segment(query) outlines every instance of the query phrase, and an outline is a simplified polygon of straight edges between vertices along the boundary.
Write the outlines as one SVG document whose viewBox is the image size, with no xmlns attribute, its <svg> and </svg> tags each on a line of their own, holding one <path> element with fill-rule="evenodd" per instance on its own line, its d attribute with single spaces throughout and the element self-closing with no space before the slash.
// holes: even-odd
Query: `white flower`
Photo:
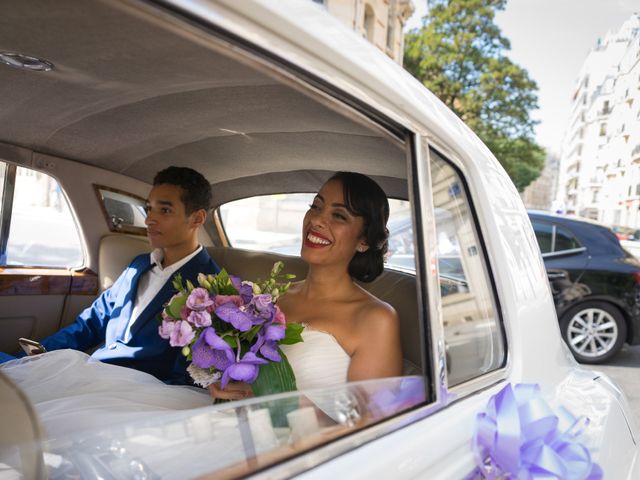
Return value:
<svg viewBox="0 0 640 480">
<path fill-rule="evenodd" d="M 192 363 L 187 367 L 187 371 L 193 380 L 195 384 L 201 386 L 205 388 L 212 384 L 216 382 L 221 378 L 222 374 L 219 372 L 213 373 L 209 373 L 209 371 L 196 366 Z"/>
</svg>

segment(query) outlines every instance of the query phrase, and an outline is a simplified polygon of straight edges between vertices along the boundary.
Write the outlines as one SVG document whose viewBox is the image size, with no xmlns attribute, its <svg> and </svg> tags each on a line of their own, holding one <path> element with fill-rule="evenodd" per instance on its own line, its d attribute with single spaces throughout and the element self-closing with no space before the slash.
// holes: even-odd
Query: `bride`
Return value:
<svg viewBox="0 0 640 480">
<path fill-rule="evenodd" d="M 388 234 L 386 227 L 389 211 L 386 195 L 373 180 L 361 174 L 340 172 L 329 179 L 319 191 L 304 218 L 301 255 L 309 266 L 307 278 L 291 287 L 278 303 L 288 321 L 306 324 L 302 343 L 282 347 L 295 373 L 299 390 L 317 389 L 352 381 L 398 376 L 402 367 L 398 318 L 393 308 L 365 291 L 354 280 L 370 282 L 382 273 Z M 187 387 L 168 386 L 148 375 L 132 369 L 91 361 L 82 352 L 63 350 L 12 361 L 2 365 L 2 371 L 14 380 L 34 405 L 46 432 L 51 436 L 65 435 L 79 428 L 90 429 L 155 415 L 170 410 L 195 408 L 210 405 L 212 400 L 205 390 Z M 223 399 L 239 399 L 250 395 L 249 385 L 231 382 L 224 391 L 215 385 L 208 387 L 212 396 Z"/>
<path fill-rule="evenodd" d="M 306 279 L 292 286 L 278 302 L 288 321 L 304 324 L 303 337 L 304 342 L 282 347 L 293 368 L 299 390 L 313 389 L 346 382 L 396 376 L 401 375 L 402 365 L 398 318 L 394 309 L 366 291 L 354 281 L 371 282 L 382 273 L 387 250 L 389 206 L 386 196 L 380 187 L 366 175 L 350 172 L 337 172 L 323 185 L 310 206 L 303 220 L 301 256 L 309 267 Z M 212 397 L 224 399 L 239 399 L 251 395 L 250 386 L 242 383 L 232 383 L 223 390 L 214 384 L 209 387 Z"/>
</svg>

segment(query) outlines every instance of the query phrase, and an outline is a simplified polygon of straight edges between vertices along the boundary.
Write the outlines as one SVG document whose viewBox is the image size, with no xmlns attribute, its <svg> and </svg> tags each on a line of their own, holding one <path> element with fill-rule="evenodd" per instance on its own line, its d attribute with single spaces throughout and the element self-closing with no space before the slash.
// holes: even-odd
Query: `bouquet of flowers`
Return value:
<svg viewBox="0 0 640 480">
<path fill-rule="evenodd" d="M 198 288 L 188 280 L 185 285 L 180 275 L 174 277 L 173 286 L 179 292 L 172 297 L 162 312 L 162 322 L 158 334 L 169 341 L 172 346 L 182 347 L 182 352 L 191 362 L 187 370 L 195 383 L 204 387 L 218 381 L 223 389 L 230 380 L 243 381 L 251 384 L 255 395 L 296 390 L 294 373 L 279 345 L 301 342 L 302 324 L 285 323 L 285 316 L 277 305 L 277 299 L 286 292 L 294 276 L 282 273 L 284 264 L 276 261 L 267 280 L 255 282 L 243 281 L 223 270 L 217 275 L 198 274 Z"/>
</svg>

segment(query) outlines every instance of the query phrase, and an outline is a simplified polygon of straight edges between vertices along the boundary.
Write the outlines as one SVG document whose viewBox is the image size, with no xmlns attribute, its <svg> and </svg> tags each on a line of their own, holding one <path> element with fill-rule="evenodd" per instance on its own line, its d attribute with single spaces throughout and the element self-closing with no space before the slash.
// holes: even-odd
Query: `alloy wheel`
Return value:
<svg viewBox="0 0 640 480">
<path fill-rule="evenodd" d="M 594 358 L 600 357 L 608 353 L 617 343 L 619 332 L 616 320 L 607 312 L 598 308 L 587 308 L 576 313 L 569 321 L 567 329 L 567 339 L 571 349 L 583 357 Z"/>
</svg>

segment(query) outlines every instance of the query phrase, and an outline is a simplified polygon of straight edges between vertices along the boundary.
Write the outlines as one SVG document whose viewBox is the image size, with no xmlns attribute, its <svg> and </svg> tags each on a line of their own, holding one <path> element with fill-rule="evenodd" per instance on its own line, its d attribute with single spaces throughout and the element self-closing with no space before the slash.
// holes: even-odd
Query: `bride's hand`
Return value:
<svg viewBox="0 0 640 480">
<path fill-rule="evenodd" d="M 231 400 L 239 400 L 252 397 L 253 393 L 250 385 L 244 382 L 238 382 L 230 381 L 223 390 L 217 382 L 208 386 L 210 394 L 214 399 Z"/>
</svg>

